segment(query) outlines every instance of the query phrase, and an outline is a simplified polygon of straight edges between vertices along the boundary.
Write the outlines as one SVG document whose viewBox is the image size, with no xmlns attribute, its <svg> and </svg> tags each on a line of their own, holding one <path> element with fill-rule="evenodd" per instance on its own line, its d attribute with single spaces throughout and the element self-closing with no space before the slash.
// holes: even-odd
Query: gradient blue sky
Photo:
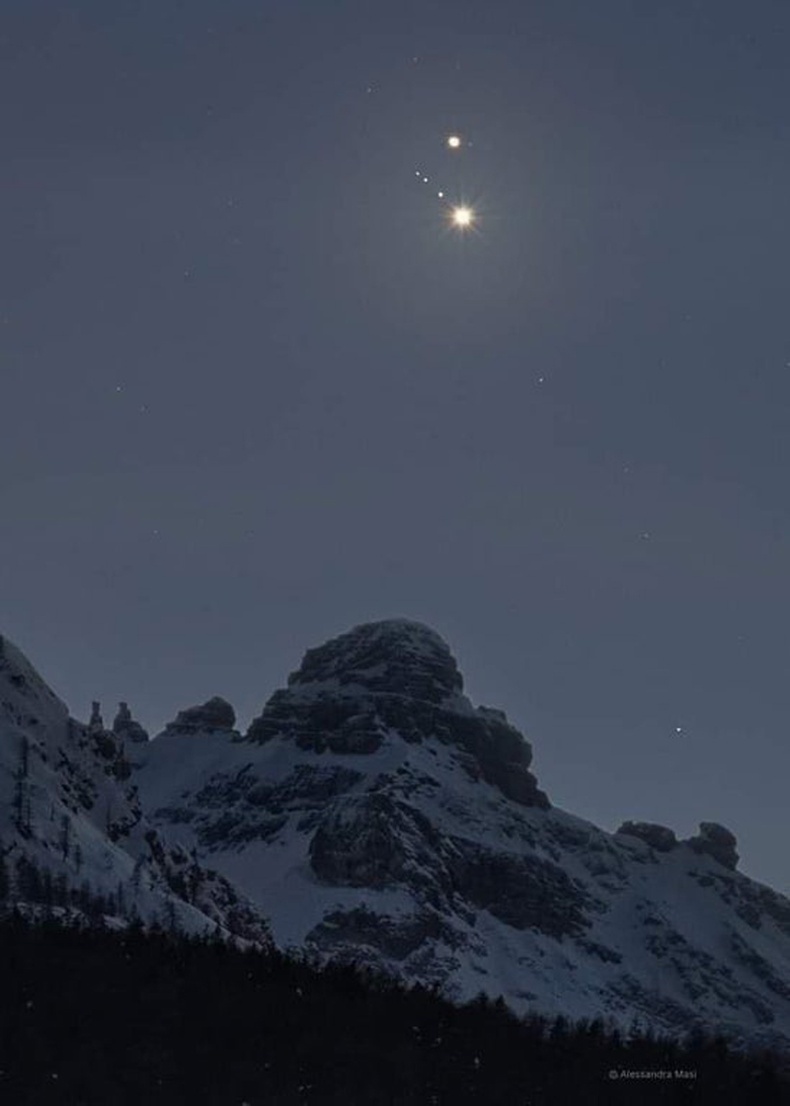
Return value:
<svg viewBox="0 0 790 1106">
<path fill-rule="evenodd" d="M 722 821 L 737 833 L 747 873 L 790 891 L 787 857 L 790 367 L 787 271 L 790 254 L 790 9 L 785 0 L 453 2 L 66 2 L 6 0 L 0 25 L 1 229 L 0 623 L 81 718 L 100 697 L 110 718 L 122 697 L 154 732 L 183 707 L 221 693 L 234 703 L 244 726 L 309 647 L 364 620 L 403 615 L 430 623 L 451 643 L 475 700 L 503 709 L 534 743 L 536 774 L 554 802 L 611 829 L 626 817 L 664 822 L 686 837 L 702 819 Z M 433 184 L 478 206 L 478 234 L 449 233 Z M 453 156 L 441 141 L 456 128 L 473 144 Z"/>
</svg>

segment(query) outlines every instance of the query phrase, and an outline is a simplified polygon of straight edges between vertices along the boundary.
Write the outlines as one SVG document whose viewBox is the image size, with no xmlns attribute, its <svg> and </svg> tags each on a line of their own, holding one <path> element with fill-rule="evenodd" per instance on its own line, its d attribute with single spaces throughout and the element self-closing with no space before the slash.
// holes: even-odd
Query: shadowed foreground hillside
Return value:
<svg viewBox="0 0 790 1106">
<path fill-rule="evenodd" d="M 0 924 L 0 1101 L 20 1106 L 166 1106 L 204 1104 L 223 1106 L 299 1106 L 316 1103 L 356 1106 L 446 1106 L 468 1103 L 509 1106 L 646 1102 L 777 1106 L 790 1101 L 790 1086 L 776 1074 L 771 1056 L 745 1058 L 728 1052 L 722 1041 L 700 1037 L 683 1045 L 633 1033 L 624 1038 L 595 1022 L 571 1027 L 562 1019 L 520 1021 L 501 1003 L 481 999 L 458 1008 L 420 987 L 409 988 L 338 965 L 322 968 L 272 952 L 242 951 L 217 940 L 176 938 L 162 932 L 76 928 L 50 922 L 32 926 L 16 915 Z"/>
</svg>

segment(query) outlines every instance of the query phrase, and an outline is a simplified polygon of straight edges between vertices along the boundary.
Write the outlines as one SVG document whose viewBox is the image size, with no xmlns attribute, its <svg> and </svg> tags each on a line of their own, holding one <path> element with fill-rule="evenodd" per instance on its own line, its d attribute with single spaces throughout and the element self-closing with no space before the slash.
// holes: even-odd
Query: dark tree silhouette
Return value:
<svg viewBox="0 0 790 1106">
<path fill-rule="evenodd" d="M 522 1106 L 676 1103 L 777 1106 L 790 1102 L 790 1085 L 778 1074 L 776 1057 L 734 1054 L 721 1040 L 698 1034 L 687 1042 L 668 1042 L 632 1032 L 626 1039 L 599 1020 L 577 1025 L 566 1019 L 518 1018 L 500 1001 L 481 996 L 465 1006 L 453 1006 L 428 987 L 403 985 L 344 964 L 319 965 L 313 957 L 240 949 L 216 938 L 192 939 L 146 930 L 136 922 L 120 933 L 84 924 L 27 923 L 16 913 L 0 925 L 0 1101 L 38 1106 L 151 1104 L 282 1106 L 431 1106 Z M 608 1073 L 651 1069 L 695 1073 L 693 1077 L 657 1080 L 613 1079 Z M 80 901 L 108 906 L 88 888 L 82 888 Z"/>
</svg>

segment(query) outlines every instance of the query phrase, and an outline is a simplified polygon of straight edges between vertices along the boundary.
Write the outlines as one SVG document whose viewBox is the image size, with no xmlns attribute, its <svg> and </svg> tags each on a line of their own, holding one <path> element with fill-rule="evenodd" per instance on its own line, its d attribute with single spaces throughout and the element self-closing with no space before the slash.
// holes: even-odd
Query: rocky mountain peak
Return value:
<svg viewBox="0 0 790 1106">
<path fill-rule="evenodd" d="M 308 650 L 299 669 L 288 677 L 288 687 L 297 687 L 333 682 L 342 687 L 357 685 L 367 691 L 406 696 L 428 702 L 438 703 L 463 690 L 463 680 L 448 646 L 437 633 L 422 623 L 403 619 L 392 619 L 360 625 L 316 648 Z"/>
<path fill-rule="evenodd" d="M 500 711 L 477 708 L 462 694 L 463 680 L 447 644 L 430 628 L 418 622 L 396 619 L 362 625 L 307 652 L 299 669 L 289 676 L 287 687 L 274 693 L 247 730 L 247 740 L 261 744 L 279 736 L 294 739 L 299 748 L 318 752 L 375 754 L 392 735 L 411 745 L 433 740 L 455 747 L 470 776 L 494 784 L 508 797 L 527 806 L 549 807 L 549 801 L 528 769 L 532 758 L 531 746 Z"/>
</svg>

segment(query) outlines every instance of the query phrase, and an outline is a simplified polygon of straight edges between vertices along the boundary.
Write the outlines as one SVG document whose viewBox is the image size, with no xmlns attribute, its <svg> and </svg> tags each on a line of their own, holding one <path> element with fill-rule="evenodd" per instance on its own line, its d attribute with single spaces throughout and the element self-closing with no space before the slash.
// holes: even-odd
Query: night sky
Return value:
<svg viewBox="0 0 790 1106">
<path fill-rule="evenodd" d="M 502 708 L 534 744 L 536 774 L 554 803 L 612 830 L 625 818 L 659 821 L 688 837 L 702 820 L 721 821 L 738 835 L 744 871 L 787 892 L 790 627 L 790 218 L 790 7 L 785 0 L 493 0 L 489 3 L 187 0 L 5 0 L 0 24 L 1 230 L 0 273 L 0 630 L 21 646 L 78 718 L 99 698 L 109 721 L 120 698 L 155 733 L 182 708 L 220 693 L 235 705 L 242 728 L 310 647 L 362 621 L 403 616 L 429 623 L 450 642 L 474 701 Z M 437 189 L 477 212 L 468 232 L 451 227 Z"/>
</svg>

